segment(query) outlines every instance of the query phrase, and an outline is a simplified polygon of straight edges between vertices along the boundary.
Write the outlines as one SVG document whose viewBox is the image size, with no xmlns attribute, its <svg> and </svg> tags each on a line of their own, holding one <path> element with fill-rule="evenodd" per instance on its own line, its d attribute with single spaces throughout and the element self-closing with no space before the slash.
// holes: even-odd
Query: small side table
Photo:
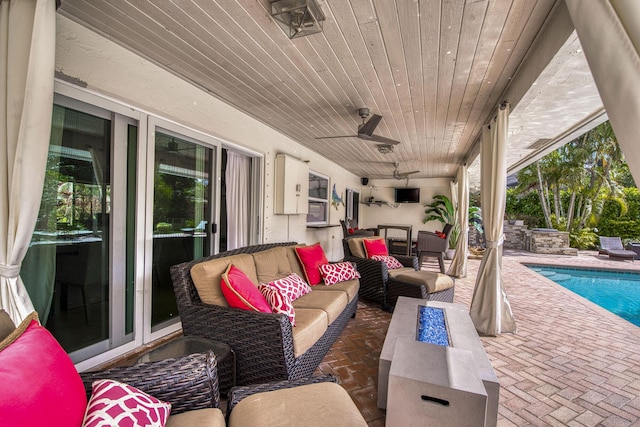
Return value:
<svg viewBox="0 0 640 427">
<path fill-rule="evenodd" d="M 204 353 L 210 350 L 215 354 L 217 361 L 217 367 L 218 371 L 220 392 L 226 395 L 231 388 L 236 385 L 236 365 L 235 354 L 229 345 L 225 343 L 199 337 L 187 336 L 183 336 L 163 344 L 139 356 L 135 363 L 140 363 L 180 357 L 196 353 Z"/>
</svg>

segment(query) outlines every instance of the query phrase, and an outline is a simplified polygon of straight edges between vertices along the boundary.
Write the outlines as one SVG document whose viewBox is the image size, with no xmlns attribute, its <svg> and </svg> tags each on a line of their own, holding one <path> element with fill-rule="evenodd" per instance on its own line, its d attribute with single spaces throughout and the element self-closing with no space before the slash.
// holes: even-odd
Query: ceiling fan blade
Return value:
<svg viewBox="0 0 640 427">
<path fill-rule="evenodd" d="M 375 129 L 378 125 L 382 118 L 383 117 L 378 115 L 374 114 L 373 114 L 371 118 L 363 125 L 359 127 L 358 131 L 358 135 L 365 135 L 371 137 Z"/>
<path fill-rule="evenodd" d="M 349 138 L 358 137 L 358 135 L 345 135 L 341 136 L 337 136 L 319 137 L 314 138 L 316 139 L 330 139 L 345 138 Z"/>
<path fill-rule="evenodd" d="M 409 175 L 421 172 L 417 170 L 416 171 L 404 172 L 400 174 L 402 175 Z"/>
<path fill-rule="evenodd" d="M 362 139 L 365 139 L 369 141 L 385 144 L 391 145 L 395 145 L 400 144 L 400 141 L 393 140 L 388 138 L 377 135 L 373 135 L 369 136 L 360 134 L 357 136 Z"/>
</svg>

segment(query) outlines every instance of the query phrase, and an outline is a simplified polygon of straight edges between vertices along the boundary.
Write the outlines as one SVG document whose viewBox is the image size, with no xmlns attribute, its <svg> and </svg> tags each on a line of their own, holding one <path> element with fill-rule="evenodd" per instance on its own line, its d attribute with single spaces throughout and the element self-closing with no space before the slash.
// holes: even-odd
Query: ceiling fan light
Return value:
<svg viewBox="0 0 640 427">
<path fill-rule="evenodd" d="M 386 154 L 393 153 L 394 149 L 394 146 L 390 144 L 378 144 L 377 147 L 378 151 L 382 154 Z"/>
<path fill-rule="evenodd" d="M 326 19 L 316 0 L 271 0 L 271 14 L 278 24 L 288 36 L 291 39 L 318 33 L 322 31 L 322 22 Z"/>
</svg>

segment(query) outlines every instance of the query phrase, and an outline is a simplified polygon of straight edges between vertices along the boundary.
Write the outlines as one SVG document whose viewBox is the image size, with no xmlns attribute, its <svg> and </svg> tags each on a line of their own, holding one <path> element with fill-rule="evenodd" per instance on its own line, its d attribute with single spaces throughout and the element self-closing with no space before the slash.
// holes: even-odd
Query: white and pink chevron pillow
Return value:
<svg viewBox="0 0 640 427">
<path fill-rule="evenodd" d="M 287 315 L 293 327 L 296 326 L 295 319 L 295 310 L 289 297 L 282 291 L 268 284 L 260 283 L 258 287 L 260 291 L 263 295 L 271 307 L 274 313 L 283 314 Z"/>
<path fill-rule="evenodd" d="M 404 267 L 396 258 L 392 256 L 378 255 L 372 255 L 371 259 L 379 261 L 384 262 L 389 270 L 394 269 L 402 268 Z"/>
<path fill-rule="evenodd" d="M 298 298 L 308 293 L 312 290 L 308 283 L 298 275 L 292 272 L 289 276 L 269 282 L 268 285 L 277 289 L 290 299 L 291 303 Z"/>
<path fill-rule="evenodd" d="M 354 279 L 361 277 L 359 273 L 350 262 L 332 263 L 321 265 L 319 268 L 324 281 L 325 285 L 330 285 L 341 282 Z"/>
<path fill-rule="evenodd" d="M 83 427 L 116 426 L 164 427 L 170 414 L 171 404 L 159 400 L 132 386 L 111 380 L 97 380 L 92 385 L 92 394 L 86 410 Z"/>
</svg>

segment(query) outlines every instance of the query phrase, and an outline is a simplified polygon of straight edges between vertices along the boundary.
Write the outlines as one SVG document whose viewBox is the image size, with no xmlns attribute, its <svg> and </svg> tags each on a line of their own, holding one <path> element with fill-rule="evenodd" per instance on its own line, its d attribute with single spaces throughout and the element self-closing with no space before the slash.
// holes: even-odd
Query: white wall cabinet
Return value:
<svg viewBox="0 0 640 427">
<path fill-rule="evenodd" d="M 308 209 L 309 169 L 308 164 L 299 160 L 284 154 L 277 154 L 275 160 L 275 214 L 308 214 Z"/>
</svg>

